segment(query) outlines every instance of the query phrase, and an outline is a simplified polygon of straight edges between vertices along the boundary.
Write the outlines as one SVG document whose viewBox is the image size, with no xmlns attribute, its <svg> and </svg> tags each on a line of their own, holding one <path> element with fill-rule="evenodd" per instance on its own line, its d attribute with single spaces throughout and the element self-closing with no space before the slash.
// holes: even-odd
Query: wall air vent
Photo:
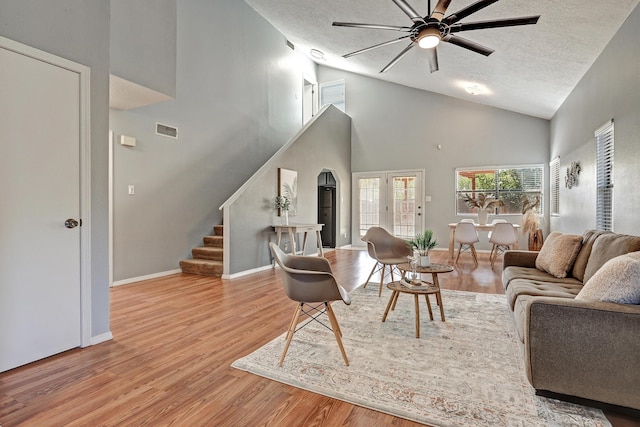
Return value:
<svg viewBox="0 0 640 427">
<path fill-rule="evenodd" d="M 178 138 L 178 129 L 175 127 L 170 126 L 159 123 L 156 123 L 156 134 L 176 139 Z"/>
<path fill-rule="evenodd" d="M 286 44 L 291 50 L 295 50 L 295 46 L 294 45 L 291 41 L 287 40 L 286 39 Z"/>
</svg>

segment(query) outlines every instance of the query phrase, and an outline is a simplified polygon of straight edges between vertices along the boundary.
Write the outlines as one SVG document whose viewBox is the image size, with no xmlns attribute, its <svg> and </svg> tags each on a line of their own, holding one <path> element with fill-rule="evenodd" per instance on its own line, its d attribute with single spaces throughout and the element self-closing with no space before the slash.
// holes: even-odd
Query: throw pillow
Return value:
<svg viewBox="0 0 640 427">
<path fill-rule="evenodd" d="M 586 283 L 575 299 L 611 302 L 625 304 L 640 304 L 640 252 L 633 252 L 633 253 L 622 255 L 614 258 L 606 262 Z"/>
<path fill-rule="evenodd" d="M 582 235 L 565 234 L 558 232 L 552 232 L 544 242 L 542 247 L 536 259 L 535 267 L 558 278 L 565 278 L 572 267 L 580 249 L 582 244 Z"/>
</svg>

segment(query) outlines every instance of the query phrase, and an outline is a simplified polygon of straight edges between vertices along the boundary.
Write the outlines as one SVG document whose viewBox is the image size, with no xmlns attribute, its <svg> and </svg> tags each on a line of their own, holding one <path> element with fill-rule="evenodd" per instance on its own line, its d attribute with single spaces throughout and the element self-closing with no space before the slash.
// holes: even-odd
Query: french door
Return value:
<svg viewBox="0 0 640 427">
<path fill-rule="evenodd" d="M 352 246 L 363 246 L 361 238 L 370 227 L 377 226 L 384 228 L 395 236 L 403 238 L 410 238 L 423 231 L 423 171 L 391 171 L 390 172 L 354 173 L 353 179 L 354 212 Z"/>
</svg>

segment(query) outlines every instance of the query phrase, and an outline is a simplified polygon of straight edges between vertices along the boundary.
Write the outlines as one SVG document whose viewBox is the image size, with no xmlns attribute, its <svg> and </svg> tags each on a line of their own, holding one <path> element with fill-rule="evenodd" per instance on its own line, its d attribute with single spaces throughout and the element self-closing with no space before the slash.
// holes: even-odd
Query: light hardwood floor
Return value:
<svg viewBox="0 0 640 427">
<path fill-rule="evenodd" d="M 185 274 L 179 274 L 111 289 L 111 329 L 115 339 L 92 347 L 74 350 L 0 374 L 0 423 L 1 427 L 24 426 L 165 426 L 414 426 L 418 424 L 291 387 L 231 368 L 230 364 L 286 331 L 293 306 L 280 287 L 278 270 L 269 270 L 233 280 L 224 280 Z M 442 288 L 502 294 L 499 263 L 491 270 L 487 254 L 480 254 L 480 266 L 474 268 L 469 254 L 464 254 L 459 267 L 452 273 L 440 276 Z M 327 257 L 341 283 L 350 287 L 360 285 L 367 277 L 373 262 L 364 251 L 339 250 L 327 252 Z M 615 427 L 640 426 L 640 419 L 608 413 Z M 446 262 L 446 252 L 433 251 L 432 262 Z M 381 306 L 386 303 L 389 291 L 384 289 Z"/>
</svg>

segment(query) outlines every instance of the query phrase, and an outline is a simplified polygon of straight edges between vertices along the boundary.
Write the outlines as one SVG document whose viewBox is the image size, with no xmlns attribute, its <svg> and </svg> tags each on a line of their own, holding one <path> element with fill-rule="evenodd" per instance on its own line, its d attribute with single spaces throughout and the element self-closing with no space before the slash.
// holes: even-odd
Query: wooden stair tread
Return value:
<svg viewBox="0 0 640 427">
<path fill-rule="evenodd" d="M 194 274 L 217 277 L 221 277 L 223 272 L 223 225 L 215 225 L 213 228 L 213 235 L 205 236 L 203 239 L 204 246 L 196 247 L 191 250 L 193 259 L 181 260 L 179 264 L 183 273 L 187 273 Z"/>
<path fill-rule="evenodd" d="M 217 236 L 213 235 L 215 236 L 205 236 L 203 239 L 205 246 L 210 247 L 215 247 L 222 248 L 223 242 L 223 236 Z"/>
<path fill-rule="evenodd" d="M 189 259 L 187 260 L 180 261 L 180 267 L 183 273 L 188 273 L 195 274 L 218 277 L 222 275 L 223 270 L 223 266 L 221 261 L 217 261 L 202 259 Z"/>
<path fill-rule="evenodd" d="M 223 249 L 218 247 L 213 247 L 206 246 L 202 247 L 197 247 L 192 249 L 192 255 L 194 259 L 202 259 L 218 261 L 222 261 L 223 257 Z"/>
</svg>

